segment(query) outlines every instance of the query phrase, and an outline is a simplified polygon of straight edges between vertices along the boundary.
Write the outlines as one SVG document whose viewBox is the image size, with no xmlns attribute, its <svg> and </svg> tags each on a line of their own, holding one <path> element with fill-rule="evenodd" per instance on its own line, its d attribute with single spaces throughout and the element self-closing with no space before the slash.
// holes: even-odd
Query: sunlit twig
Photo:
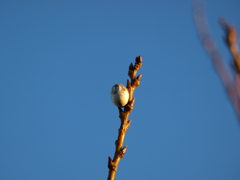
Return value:
<svg viewBox="0 0 240 180">
<path fill-rule="evenodd" d="M 118 131 L 118 137 L 115 143 L 116 148 L 115 149 L 115 153 L 113 159 L 110 156 L 108 159 L 108 166 L 109 170 L 108 179 L 106 180 L 115 180 L 115 178 L 118 166 L 120 161 L 124 156 L 127 149 L 127 146 L 123 146 L 126 133 L 130 125 L 131 121 L 132 120 L 128 120 L 128 118 L 130 114 L 133 109 L 133 107 L 135 100 L 133 97 L 134 92 L 137 87 L 140 86 L 140 80 L 142 76 L 141 74 L 137 76 L 137 72 L 142 66 L 142 56 L 137 56 L 135 62 L 135 66 L 131 63 L 129 67 L 128 76 L 130 77 L 131 81 L 127 80 L 127 87 L 129 94 L 129 100 L 126 106 L 124 106 L 124 110 L 123 111 L 120 107 L 119 110 L 119 117 L 121 121 L 120 127 Z"/>
<path fill-rule="evenodd" d="M 209 30 L 205 13 L 204 7 L 203 5 L 199 3 L 195 3 L 194 6 L 194 19 L 196 27 L 197 30 L 200 38 L 207 53 L 212 60 L 216 69 L 216 70 L 220 77 L 230 99 L 233 105 L 240 120 L 240 64 L 240 56 L 238 51 L 237 40 L 237 31 L 233 27 L 228 25 L 223 19 L 219 20 L 226 33 L 226 41 L 234 59 L 234 63 L 236 72 L 236 77 L 232 77 L 232 75 L 225 64 L 221 54 L 217 48 L 211 35 Z"/>
</svg>

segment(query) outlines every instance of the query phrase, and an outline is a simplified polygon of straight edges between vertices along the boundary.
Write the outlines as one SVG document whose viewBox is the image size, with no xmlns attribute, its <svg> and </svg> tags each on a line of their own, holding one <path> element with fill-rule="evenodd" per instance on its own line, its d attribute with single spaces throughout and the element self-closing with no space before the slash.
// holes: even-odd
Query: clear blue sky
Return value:
<svg viewBox="0 0 240 180">
<path fill-rule="evenodd" d="M 127 133 L 125 143 L 128 147 L 127 153 L 120 163 L 117 175 L 118 180 L 146 179 L 183 180 L 240 180 L 240 128 L 237 117 L 211 61 L 206 54 L 198 38 L 193 19 L 191 0 L 179 1 L 175 0 L 165 1 L 156 0 L 146 1 L 81 1 L 73 0 L 24 1 L 0 0 L 0 149 L 0 180 L 68 180 L 107 179 L 107 156 L 113 156 L 119 125 L 118 111 L 110 99 L 110 88 L 117 83 L 126 84 L 128 66 L 140 54 L 143 58 L 143 66 L 139 73 L 143 74 L 141 85 L 135 92 L 135 108 L 129 118 L 133 121 Z M 223 16 L 240 30 L 240 0 L 221 0 L 219 1 L 207 1 L 205 5 L 211 31 L 229 66 L 231 56 L 222 40 L 223 32 L 218 23 L 218 17 Z"/>
</svg>

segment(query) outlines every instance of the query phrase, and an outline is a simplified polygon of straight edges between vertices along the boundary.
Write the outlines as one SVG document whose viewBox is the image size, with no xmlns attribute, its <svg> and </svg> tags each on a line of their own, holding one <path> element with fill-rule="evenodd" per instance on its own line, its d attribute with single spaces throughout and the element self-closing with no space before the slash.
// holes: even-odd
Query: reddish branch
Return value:
<svg viewBox="0 0 240 180">
<path fill-rule="evenodd" d="M 127 146 L 123 146 L 126 133 L 130 125 L 131 121 L 132 120 L 128 120 L 128 118 L 133 108 L 135 100 L 133 97 L 134 92 L 136 87 L 140 86 L 140 80 L 142 76 L 143 75 L 140 75 L 136 76 L 138 70 L 141 68 L 142 64 L 142 56 L 137 56 L 135 62 L 135 66 L 131 63 L 129 67 L 128 76 L 129 76 L 131 80 L 127 80 L 127 88 L 129 92 L 129 100 L 127 104 L 124 108 L 123 111 L 120 107 L 119 110 L 119 117 L 121 121 L 120 127 L 118 131 L 118 137 L 116 141 L 115 142 L 116 150 L 115 148 L 115 153 L 113 159 L 110 156 L 108 159 L 108 167 L 109 169 L 108 180 L 115 180 L 115 178 L 119 162 L 120 162 L 121 158 L 123 158 L 125 153 L 127 149 Z"/>
<path fill-rule="evenodd" d="M 204 6 L 201 4 L 195 4 L 194 9 L 194 19 L 195 23 L 199 36 L 208 55 L 209 55 L 213 62 L 217 72 L 219 75 L 226 89 L 230 99 L 238 115 L 240 121 L 240 57 L 237 44 L 237 33 L 236 29 L 232 26 L 228 25 L 225 20 L 221 19 L 220 18 L 220 23 L 225 31 L 225 36 L 226 42 L 230 50 L 233 57 L 233 63 L 236 71 L 235 72 L 236 76 L 233 78 L 231 74 L 227 68 L 225 64 L 221 54 L 217 48 L 212 37 L 211 37 L 208 26 L 207 21 L 204 10 Z"/>
</svg>

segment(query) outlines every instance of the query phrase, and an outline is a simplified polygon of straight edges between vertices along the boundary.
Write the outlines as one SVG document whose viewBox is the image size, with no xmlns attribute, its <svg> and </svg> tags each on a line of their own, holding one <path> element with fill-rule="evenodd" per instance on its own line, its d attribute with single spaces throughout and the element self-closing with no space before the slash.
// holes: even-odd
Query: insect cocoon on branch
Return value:
<svg viewBox="0 0 240 180">
<path fill-rule="evenodd" d="M 129 98 L 129 94 L 128 90 L 124 85 L 120 84 L 117 84 L 113 86 L 111 90 L 111 99 L 114 104 L 118 107 L 122 107 L 126 105 L 128 102 Z"/>
</svg>

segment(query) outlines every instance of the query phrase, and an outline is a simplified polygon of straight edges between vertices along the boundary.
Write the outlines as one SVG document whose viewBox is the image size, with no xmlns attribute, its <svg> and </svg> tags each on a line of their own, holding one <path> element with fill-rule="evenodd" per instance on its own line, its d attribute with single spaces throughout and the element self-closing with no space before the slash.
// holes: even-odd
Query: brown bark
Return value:
<svg viewBox="0 0 240 180">
<path fill-rule="evenodd" d="M 135 100 L 133 97 L 134 92 L 137 87 L 140 86 L 140 80 L 142 76 L 143 75 L 140 75 L 136 77 L 137 71 L 141 68 L 142 64 L 142 58 L 143 57 L 139 56 L 135 58 L 135 66 L 131 63 L 129 67 L 128 76 L 129 76 L 131 81 L 127 80 L 127 88 L 129 92 L 129 100 L 126 106 L 124 106 L 124 109 L 119 108 L 119 117 L 121 121 L 120 127 L 118 131 L 118 137 L 115 143 L 116 148 L 115 149 L 115 153 L 113 159 L 110 157 L 108 157 L 108 166 L 109 172 L 107 180 L 115 180 L 115 178 L 118 166 L 121 159 L 122 158 L 123 158 L 125 153 L 127 149 L 127 146 L 123 146 L 126 133 L 130 125 L 131 121 L 132 120 L 128 120 L 130 114 L 133 109 L 134 104 Z"/>
</svg>

